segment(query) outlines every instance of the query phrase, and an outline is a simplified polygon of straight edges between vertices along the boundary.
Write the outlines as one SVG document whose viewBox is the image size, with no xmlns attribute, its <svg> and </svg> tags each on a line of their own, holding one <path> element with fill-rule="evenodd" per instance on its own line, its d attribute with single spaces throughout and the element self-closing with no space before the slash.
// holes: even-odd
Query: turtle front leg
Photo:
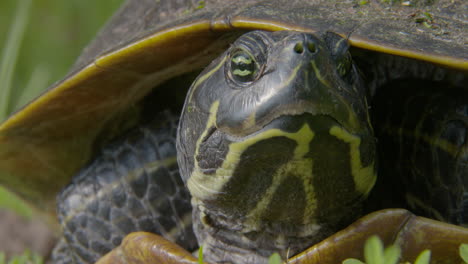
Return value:
<svg viewBox="0 0 468 264">
<path fill-rule="evenodd" d="M 178 264 L 199 264 L 198 260 L 187 251 L 176 244 L 158 235 L 146 232 L 135 232 L 126 236 L 121 245 L 110 252 L 99 260 L 96 264 L 147 264 L 151 263 Z"/>
<path fill-rule="evenodd" d="M 401 250 L 401 257 L 400 262 L 408 261 L 412 263 L 420 252 L 426 249 L 431 250 L 431 263 L 462 263 L 457 251 L 461 243 L 468 243 L 468 229 L 466 228 L 416 216 L 404 209 L 386 209 L 365 216 L 346 228 L 288 260 L 286 264 L 338 264 L 349 258 L 363 259 L 363 245 L 368 238 L 373 235 L 378 235 L 386 245 L 397 244 Z M 173 264 L 197 264 L 198 260 L 187 251 L 175 244 L 157 235 L 144 232 L 137 232 L 129 235 L 124 239 L 121 245 L 113 250 L 95 264 L 134 264 L 164 263 Z"/>
<path fill-rule="evenodd" d="M 148 124 L 140 126 L 129 132 L 126 136 L 104 148 L 87 167 L 83 168 L 68 186 L 63 190 L 58 199 L 58 214 L 63 233 L 63 236 L 52 257 L 53 263 L 93 263 L 110 251 L 121 244 L 122 239 L 131 232 L 142 231 L 160 234 L 190 250 L 198 248 L 191 226 L 191 208 L 189 195 L 180 177 L 176 160 L 175 137 L 177 117 L 164 112 Z"/>
<path fill-rule="evenodd" d="M 468 243 L 468 229 L 463 227 L 449 224 L 414 215 L 408 211 L 403 209 L 387 209 L 372 213 L 363 217 L 348 227 L 306 250 L 300 254 L 288 260 L 287 264 L 334 264 L 341 263 L 348 258 L 352 258 L 363 259 L 363 246 L 368 237 L 375 235 L 379 236 L 385 245 L 395 244 L 399 246 L 401 250 L 401 255 L 400 262 L 410 261 L 412 264 L 420 252 L 426 249 L 431 250 L 431 263 L 461 263 L 461 259 L 458 253 L 459 246 L 463 243 Z"/>
</svg>

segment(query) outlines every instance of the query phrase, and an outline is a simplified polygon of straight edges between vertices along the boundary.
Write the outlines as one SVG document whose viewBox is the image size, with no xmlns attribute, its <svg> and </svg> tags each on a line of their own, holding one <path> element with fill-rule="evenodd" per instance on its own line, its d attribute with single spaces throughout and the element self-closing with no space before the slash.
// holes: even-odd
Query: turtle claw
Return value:
<svg viewBox="0 0 468 264">
<path fill-rule="evenodd" d="M 116 248 L 100 259 L 96 264 L 146 264 L 150 263 L 159 264 L 199 264 L 198 260 L 190 253 L 181 247 L 170 241 L 158 235 L 146 232 L 134 232 L 126 236 L 119 247 Z"/>
<path fill-rule="evenodd" d="M 365 242 L 371 235 L 378 235 L 385 245 L 395 244 L 399 246 L 401 250 L 401 257 L 400 262 L 408 261 L 413 262 L 421 251 L 428 249 L 433 253 L 431 255 L 432 263 L 460 263 L 461 260 L 458 254 L 458 249 L 461 243 L 468 243 L 468 229 L 464 227 L 449 224 L 414 215 L 409 211 L 402 209 L 387 209 L 375 212 L 363 217 L 348 227 L 306 250 L 298 255 L 288 260 L 287 264 L 310 264 L 341 263 L 348 258 L 352 258 L 363 259 L 363 246 Z"/>
</svg>

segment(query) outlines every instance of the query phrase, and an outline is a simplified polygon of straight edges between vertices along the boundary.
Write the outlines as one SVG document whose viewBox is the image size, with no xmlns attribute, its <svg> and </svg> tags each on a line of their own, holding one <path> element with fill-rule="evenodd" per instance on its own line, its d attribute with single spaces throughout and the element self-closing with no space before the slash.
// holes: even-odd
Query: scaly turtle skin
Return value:
<svg viewBox="0 0 468 264">
<path fill-rule="evenodd" d="M 406 206 L 417 213 L 458 224 L 466 224 L 467 143 L 466 82 L 467 59 L 462 2 L 442 2 L 426 7 L 430 16 L 423 27 L 417 23 L 418 10 L 399 6 L 391 8 L 382 4 L 361 5 L 288 1 L 238 1 L 227 6 L 221 1 L 205 1 L 202 7 L 182 1 L 128 1 L 128 2 L 84 53 L 69 76 L 0 125 L 0 168 L 4 183 L 46 211 L 51 209 L 50 201 L 75 172 L 79 174 L 60 195 L 59 212 L 64 238 L 54 254 L 57 261 L 92 262 L 119 244 L 126 233 L 140 230 L 157 232 L 189 249 L 197 247 L 191 229 L 189 195 L 178 175 L 175 150 L 175 124 L 193 72 L 206 65 L 246 29 L 312 31 L 348 33 L 352 46 L 393 54 L 386 55 L 355 48 L 349 55 L 347 41 L 333 33 L 305 34 L 291 31 L 275 33 L 256 31 L 240 38 L 199 76 L 188 93 L 179 129 L 177 158 L 182 177 L 192 195 L 193 222 L 198 242 L 205 245 L 206 260 L 241 263 L 263 263 L 272 252 L 279 251 L 284 258 L 297 253 L 351 223 L 363 212 L 390 206 Z M 387 226 L 395 233 L 413 219 L 400 211 L 386 211 L 360 221 L 357 226 L 370 229 L 396 216 L 403 222 Z M 428 230 L 452 235 L 446 240 L 436 239 L 443 249 L 468 240 L 465 228 L 430 222 Z M 133 249 L 123 254 L 120 247 L 103 262 L 115 257 L 124 262 L 150 254 L 148 250 L 135 254 L 143 240 L 130 236 L 121 247 Z M 312 260 L 318 256 L 306 253 L 330 248 L 326 239 L 292 261 Z M 355 242 L 356 226 L 335 235 L 348 237 L 344 242 Z M 350 255 L 323 253 L 332 262 Z M 455 255 L 451 249 L 434 258 L 451 259 Z M 154 245 L 158 238 L 148 236 L 146 245 Z M 433 240 L 419 240 L 416 245 L 435 244 Z M 379 180 L 367 199 L 376 178 L 379 160 Z M 444 69 L 422 61 L 435 63 L 455 69 Z M 371 104 L 375 114 L 369 116 L 367 109 Z M 176 251 L 163 251 L 162 255 L 174 255 Z M 353 248 L 350 244 L 342 243 L 343 249 Z M 355 68 L 353 60 L 360 66 L 360 74 Z M 409 256 L 417 249 L 407 249 Z"/>
</svg>

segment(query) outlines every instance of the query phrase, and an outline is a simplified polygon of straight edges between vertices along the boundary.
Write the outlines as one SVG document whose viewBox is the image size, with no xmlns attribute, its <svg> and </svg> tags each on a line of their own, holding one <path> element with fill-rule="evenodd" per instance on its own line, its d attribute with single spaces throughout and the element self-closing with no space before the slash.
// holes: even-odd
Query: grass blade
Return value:
<svg viewBox="0 0 468 264">
<path fill-rule="evenodd" d="M 50 78 L 50 73 L 46 66 L 40 65 L 32 71 L 31 77 L 28 81 L 19 98 L 14 104 L 16 111 L 20 107 L 28 103 L 31 99 L 31 95 L 37 95 L 46 88 L 49 82 Z"/>
<path fill-rule="evenodd" d="M 31 4 L 31 0 L 19 0 L 16 14 L 8 35 L 5 46 L 2 52 L 2 58 L 0 64 L 0 121 L 4 120 L 9 115 L 9 103 L 11 99 L 12 82 L 15 68 L 21 44 L 29 18 L 29 13 Z"/>
</svg>

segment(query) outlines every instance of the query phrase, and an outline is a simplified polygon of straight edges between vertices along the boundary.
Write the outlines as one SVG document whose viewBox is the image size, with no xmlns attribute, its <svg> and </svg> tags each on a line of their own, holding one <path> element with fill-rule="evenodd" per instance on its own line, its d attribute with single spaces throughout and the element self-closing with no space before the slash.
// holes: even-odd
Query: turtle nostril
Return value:
<svg viewBox="0 0 468 264">
<path fill-rule="evenodd" d="M 294 51 L 299 54 L 303 53 L 304 49 L 303 44 L 302 42 L 298 42 L 294 47 Z"/>
<path fill-rule="evenodd" d="M 316 50 L 316 46 L 314 42 L 308 42 L 307 46 L 308 50 L 312 53 L 315 53 L 317 49 Z"/>
<path fill-rule="evenodd" d="M 304 51 L 304 42 L 300 41 L 301 42 L 297 42 L 294 47 L 294 51 L 298 54 L 302 54 Z M 316 53 L 317 50 L 315 42 L 311 41 L 306 41 L 307 50 L 311 53 Z"/>
</svg>

